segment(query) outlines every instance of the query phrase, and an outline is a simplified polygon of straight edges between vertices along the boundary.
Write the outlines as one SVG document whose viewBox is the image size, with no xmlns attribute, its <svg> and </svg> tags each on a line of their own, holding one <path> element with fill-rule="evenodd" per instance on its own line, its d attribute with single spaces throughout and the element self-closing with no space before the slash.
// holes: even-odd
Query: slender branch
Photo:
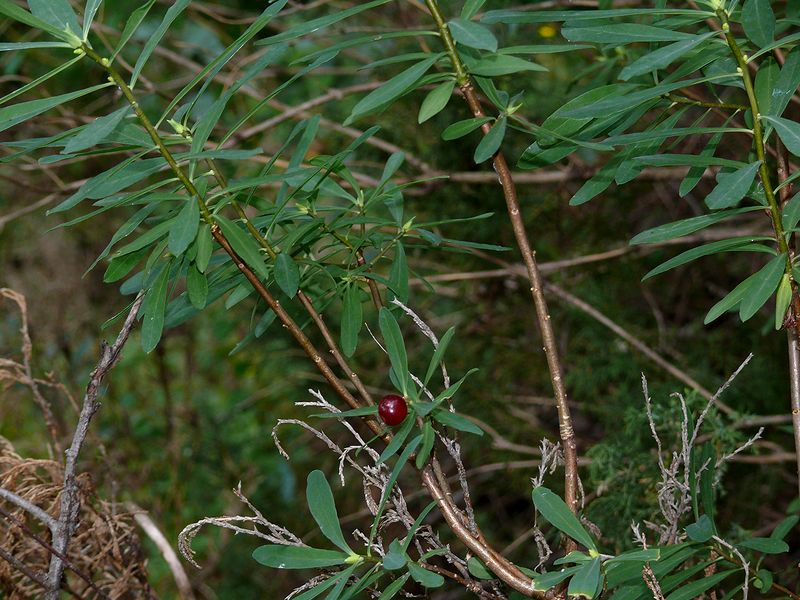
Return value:
<svg viewBox="0 0 800 600">
<path fill-rule="evenodd" d="M 47 579 L 48 587 L 44 600 L 58 600 L 64 566 L 63 556 L 67 556 L 67 547 L 78 524 L 80 508 L 76 475 L 78 457 L 86 437 L 91 419 L 101 406 L 97 399 L 100 393 L 100 387 L 104 378 L 115 365 L 126 342 L 135 324 L 138 313 L 145 296 L 141 291 L 135 300 L 114 344 L 110 347 L 104 342 L 102 346 L 101 357 L 97 365 L 90 375 L 78 423 L 70 446 L 67 450 L 64 471 L 64 482 L 61 495 L 58 521 L 52 529 L 52 544 L 56 551 L 51 556 Z"/>
<path fill-rule="evenodd" d="M 501 149 L 493 158 L 493 165 L 501 184 L 516 241 L 524 261 L 545 351 L 559 417 L 559 431 L 565 459 L 565 501 L 573 512 L 578 512 L 578 479 L 576 442 L 555 337 L 544 293 L 543 282 L 533 250 L 530 245 L 521 214 L 513 177 Z M 448 26 L 436 0 L 426 0 L 426 5 L 438 28 L 441 38 L 456 74 L 457 81 L 473 115 L 478 118 L 484 115 L 472 83 L 460 58 Z M 482 129 L 486 135 L 491 127 L 486 123 Z M 573 549 L 573 544 L 568 542 L 568 550 Z"/>
<path fill-rule="evenodd" d="M 52 532 L 57 526 L 57 520 L 42 509 L 29 501 L 14 493 L 4 488 L 0 487 L 0 499 L 7 501 L 25 511 L 38 520 Z"/>
</svg>

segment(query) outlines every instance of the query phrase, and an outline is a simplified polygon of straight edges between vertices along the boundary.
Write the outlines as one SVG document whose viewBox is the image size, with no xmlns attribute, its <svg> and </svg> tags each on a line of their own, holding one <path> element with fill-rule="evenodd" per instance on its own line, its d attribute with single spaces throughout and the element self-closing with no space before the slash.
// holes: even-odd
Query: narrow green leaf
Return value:
<svg viewBox="0 0 800 600">
<path fill-rule="evenodd" d="M 761 119 L 768 122 L 774 126 L 777 133 L 788 150 L 796 156 L 800 156 L 800 123 L 780 117 L 774 117 L 762 115 Z"/>
<path fill-rule="evenodd" d="M 483 435 L 483 430 L 477 425 L 463 416 L 443 408 L 437 408 L 432 413 L 432 417 L 437 421 L 448 427 L 468 433 L 472 433 L 481 436 Z"/>
<path fill-rule="evenodd" d="M 461 14 L 461 18 L 466 20 L 472 19 L 483 6 L 487 0 L 466 0 L 462 9 Z"/>
<path fill-rule="evenodd" d="M 772 99 L 768 116 L 776 117 L 780 117 L 788 105 L 792 97 L 800 85 L 800 46 L 796 46 L 788 54 L 782 67 L 777 81 L 772 91 Z M 761 111 L 763 116 L 765 111 Z"/>
<path fill-rule="evenodd" d="M 706 170 L 706 166 L 692 166 L 685 177 L 680 184 L 679 193 L 680 197 L 684 197 L 695 188 L 702 178 Z M 705 159 L 713 157 L 723 135 L 723 131 L 719 131 L 711 137 L 699 156 Z M 730 117 L 725 123 L 726 127 L 730 119 Z"/>
<path fill-rule="evenodd" d="M 418 435 L 408 443 L 406 447 L 398 458 L 393 468 L 388 481 L 384 490 L 379 504 L 377 513 L 373 520 L 368 540 L 370 545 L 374 539 L 377 532 L 377 528 L 389 497 L 396 482 L 403 468 L 418 446 L 422 437 Z M 413 421 L 413 418 L 409 415 L 408 420 Z"/>
<path fill-rule="evenodd" d="M 658 243 L 685 236 L 708 227 L 733 216 L 757 210 L 764 210 L 759 206 L 754 206 L 722 211 L 690 218 L 662 225 L 642 232 L 631 239 L 630 245 Z"/>
<path fill-rule="evenodd" d="M 530 71 L 539 72 L 545 72 L 549 69 L 538 64 L 515 56 L 500 54 L 493 54 L 482 58 L 472 64 L 469 68 L 470 73 L 477 76 L 486 77 L 495 77 Z"/>
<path fill-rule="evenodd" d="M 774 539 L 783 540 L 797 525 L 800 520 L 800 516 L 796 515 L 790 515 L 781 521 L 775 528 L 769 536 Z"/>
<path fill-rule="evenodd" d="M 338 412 L 329 412 L 314 414 L 310 416 L 317 418 L 335 418 L 340 419 L 354 417 L 358 417 L 370 415 L 376 415 L 378 411 L 378 406 L 372 406 L 362 407 L 346 411 Z"/>
<path fill-rule="evenodd" d="M 482 561 L 476 557 L 474 555 L 468 559 L 467 564 L 470 574 L 479 579 L 488 580 L 496 579 L 495 575 L 490 572 Z"/>
<path fill-rule="evenodd" d="M 536 11 L 500 10 L 487 11 L 481 20 L 485 23 L 550 23 L 562 21 L 576 22 L 629 17 L 650 16 L 664 16 L 717 17 L 713 12 L 690 9 L 663 8 L 654 8 L 616 9 L 598 10 Z"/>
<path fill-rule="evenodd" d="M 460 138 L 470 133 L 485 124 L 495 120 L 491 117 L 477 117 L 456 122 L 447 127 L 442 133 L 442 140 L 452 140 Z"/>
<path fill-rule="evenodd" d="M 63 42 L 41 41 L 43 42 L 24 42 L 0 43 L 0 52 L 17 51 L 30 49 L 53 48 L 72 48 L 69 43 Z"/>
<path fill-rule="evenodd" d="M 324 568 L 346 564 L 349 554 L 331 550 L 327 550 L 301 546 L 264 545 L 254 550 L 252 555 L 255 560 L 263 565 L 274 568 L 287 569 Z"/>
<path fill-rule="evenodd" d="M 425 569 L 421 566 L 413 562 L 409 562 L 407 565 L 408 570 L 412 578 L 426 588 L 437 588 L 444 585 L 444 578 L 437 573 L 434 573 Z"/>
<path fill-rule="evenodd" d="M 378 464 L 384 463 L 400 449 L 414 427 L 414 419 L 412 415 L 408 415 L 399 428 L 394 434 L 391 440 L 378 458 Z"/>
<path fill-rule="evenodd" d="M 31 12 L 34 16 L 52 25 L 59 30 L 64 30 L 69 29 L 74 35 L 78 36 L 81 32 L 81 28 L 78 22 L 77 16 L 67 0 L 28 0 L 28 5 Z"/>
<path fill-rule="evenodd" d="M 434 372 L 439 368 L 447 349 L 455 333 L 455 327 L 450 327 L 439 341 L 439 345 L 437 346 L 429 363 L 423 383 L 427 386 Z"/>
<path fill-rule="evenodd" d="M 622 553 L 607 561 L 607 564 L 626 562 L 639 562 L 658 561 L 661 555 L 661 550 L 657 549 L 648 549 L 646 550 L 633 550 Z"/>
<path fill-rule="evenodd" d="M 346 542 L 342 531 L 331 488 L 324 473 L 319 470 L 314 470 L 307 477 L 306 499 L 313 517 L 324 536 L 334 544 L 345 552 L 352 553 L 352 551 Z"/>
<path fill-rule="evenodd" d="M 456 84 L 455 80 L 448 80 L 436 87 L 426 96 L 421 105 L 418 116 L 418 123 L 423 123 L 443 110 L 449 102 Z"/>
<path fill-rule="evenodd" d="M 532 493 L 533 502 L 536 508 L 546 520 L 569 537 L 590 550 L 598 551 L 594 541 L 562 499 L 546 487 L 541 486 L 534 489 Z"/>
<path fill-rule="evenodd" d="M 167 298 L 167 292 L 170 270 L 170 263 L 166 262 L 161 268 L 146 296 L 142 306 L 143 315 L 141 333 L 141 344 L 145 353 L 149 353 L 156 347 L 162 336 Z"/>
<path fill-rule="evenodd" d="M 391 571 L 399 570 L 405 567 L 407 562 L 407 558 L 399 541 L 394 539 L 390 544 L 388 552 L 384 555 L 382 563 L 384 569 Z"/>
<path fill-rule="evenodd" d="M 87 0 L 86 6 L 83 17 L 83 38 L 84 40 L 88 39 L 88 33 L 96 15 L 103 1 L 104 0 Z"/>
<path fill-rule="evenodd" d="M 457 18 L 450 21 L 448 25 L 452 35 L 456 42 L 468 47 L 492 52 L 496 52 L 498 47 L 498 41 L 491 31 L 485 26 L 468 20 L 463 18 Z"/>
<path fill-rule="evenodd" d="M 357 103 L 345 123 L 346 126 L 359 118 L 379 109 L 396 99 L 417 83 L 434 64 L 441 58 L 442 54 L 435 54 L 429 58 L 419 62 L 388 80 L 381 86 L 371 92 Z"/>
<path fill-rule="evenodd" d="M 757 537 L 755 538 L 751 538 L 737 544 L 738 547 L 745 548 L 766 554 L 779 554 L 789 552 L 789 545 L 783 540 L 770 537 Z"/>
<path fill-rule="evenodd" d="M 125 25 L 115 48 L 111 56 L 112 62 L 130 39 L 146 16 L 150 9 L 154 4 L 156 0 L 148 0 L 144 5 L 138 8 L 131 13 Z"/>
<path fill-rule="evenodd" d="M 396 596 L 400 591 L 403 587 L 410 576 L 411 575 L 407 573 L 399 578 L 395 580 L 384 589 L 380 596 L 381 600 L 390 600 Z"/>
<path fill-rule="evenodd" d="M 774 253 L 774 249 L 756 242 L 772 240 L 772 238 L 765 236 L 726 239 L 708 243 L 683 252 L 661 264 L 647 273 L 642 279 L 645 280 L 705 256 L 732 251 L 750 251 Z"/>
<path fill-rule="evenodd" d="M 780 67 L 773 57 L 768 57 L 762 61 L 755 76 L 754 89 L 757 102 L 760 114 L 765 115 L 769 115 L 772 113 L 773 91 L 777 85 L 778 80 L 780 76 Z"/>
<path fill-rule="evenodd" d="M 175 0 L 168 9 L 162 21 L 156 29 L 147 39 L 140 53 L 134 66 L 129 85 L 133 88 L 145 64 L 173 22 L 183 11 L 189 4 L 192 0 Z"/>
<path fill-rule="evenodd" d="M 122 279 L 129 274 L 132 269 L 139 263 L 148 249 L 145 248 L 140 251 L 117 257 L 111 260 L 103 277 L 104 283 L 113 283 Z"/>
<path fill-rule="evenodd" d="M 749 277 L 739 284 L 728 294 L 711 308 L 704 319 L 704 324 L 708 324 L 715 320 L 724 313 L 737 307 L 748 292 L 751 281 Z"/>
<path fill-rule="evenodd" d="M 692 39 L 693 35 L 669 29 L 636 23 L 611 23 L 598 26 L 574 27 L 564 27 L 561 31 L 562 36 L 571 42 L 588 42 L 619 45 L 631 43 L 676 41 Z"/>
<path fill-rule="evenodd" d="M 51 97 L 28 101 L 15 104 L 4 108 L 0 108 L 0 132 L 4 131 L 14 126 L 65 103 L 89 94 L 112 85 L 111 83 L 105 83 L 73 92 Z"/>
<path fill-rule="evenodd" d="M 780 330 L 782 327 L 788 310 L 791 303 L 792 294 L 791 285 L 791 280 L 789 275 L 784 272 L 776 295 L 775 322 L 775 330 Z"/>
<path fill-rule="evenodd" d="M 392 367 L 403 387 L 401 391 L 403 396 L 407 396 L 406 383 L 408 379 L 408 369 L 407 356 L 403 338 L 398 324 L 394 316 L 386 307 L 380 309 L 379 316 L 379 325 L 386 347 Z"/>
<path fill-rule="evenodd" d="M 348 285 L 345 289 L 343 300 L 343 310 L 341 324 L 340 341 L 343 353 L 349 357 L 353 355 L 357 346 L 358 340 L 358 336 L 363 324 L 363 310 L 361 301 L 359 288 L 357 284 L 353 283 Z"/>
<path fill-rule="evenodd" d="M 341 11 L 336 11 L 332 14 L 302 22 L 300 25 L 289 29 L 278 34 L 259 41 L 256 45 L 269 45 L 302 37 L 309 33 L 325 29 L 334 24 L 362 12 L 387 3 L 392 0 L 373 0 L 373 1 L 357 5 L 351 8 Z"/>
<path fill-rule="evenodd" d="M 190 302 L 196 309 L 201 310 L 206 306 L 208 297 L 208 283 L 206 275 L 198 270 L 194 264 L 189 267 L 187 275 L 187 292 Z"/>
<path fill-rule="evenodd" d="M 775 17 L 771 5 L 770 0 L 745 0 L 742 10 L 742 25 L 747 36 L 753 43 L 760 47 L 766 46 L 773 41 L 775 32 Z"/>
<path fill-rule="evenodd" d="M 711 37 L 718 34 L 715 32 L 708 32 L 708 33 L 681 40 L 667 46 L 646 54 L 629 65 L 622 70 L 619 77 L 622 81 L 627 81 L 632 78 L 652 71 L 665 68 L 698 46 Z"/>
<path fill-rule="evenodd" d="M 215 219 L 225 237 L 231 245 L 233 249 L 246 264 L 254 270 L 257 275 L 263 280 L 269 279 L 269 272 L 265 263 L 259 247 L 255 241 L 239 227 L 232 222 L 221 216 L 217 215 Z"/>
<path fill-rule="evenodd" d="M 44 31 L 57 38 L 69 43 L 70 47 L 75 40 L 66 33 L 63 28 L 54 26 L 48 21 L 34 15 L 25 10 L 16 4 L 11 0 L 0 0 L 0 14 L 27 25 L 32 28 Z"/>
<path fill-rule="evenodd" d="M 200 213 L 198 201 L 194 198 L 188 198 L 184 201 L 184 205 L 178 214 L 175 218 L 169 233 L 168 242 L 170 252 L 175 256 L 180 256 L 189 246 L 194 240 L 197 234 L 200 220 Z"/>
<path fill-rule="evenodd" d="M 297 264 L 288 253 L 283 252 L 278 255 L 275 261 L 275 279 L 277 284 L 284 293 L 291 298 L 295 296 L 299 288 L 300 278 L 300 272 Z"/>
<path fill-rule="evenodd" d="M 430 421 L 426 420 L 423 427 L 423 432 L 422 445 L 416 457 L 416 465 L 418 469 L 422 469 L 427 462 L 435 442 L 435 433 Z"/>
<path fill-rule="evenodd" d="M 126 106 L 108 115 L 98 118 L 83 129 L 76 135 L 70 139 L 60 154 L 72 154 L 90 148 L 103 141 L 119 124 L 122 120 L 131 110 L 129 106 Z"/>
<path fill-rule="evenodd" d="M 548 591 L 578 572 L 583 566 L 575 566 L 562 569 L 559 571 L 533 575 L 533 590 L 543 592 Z"/>
<path fill-rule="evenodd" d="M 504 139 L 507 126 L 507 118 L 500 117 L 485 136 L 481 140 L 476 148 L 473 158 L 477 165 L 493 157 L 495 153 L 499 150 Z"/>
<path fill-rule="evenodd" d="M 402 242 L 398 241 L 395 245 L 395 252 L 389 275 L 389 287 L 401 302 L 407 303 L 409 298 L 409 275 L 405 251 Z"/>
<path fill-rule="evenodd" d="M 601 579 L 600 567 L 602 558 L 598 557 L 590 561 L 583 564 L 577 572 L 571 577 L 568 589 L 568 596 L 586 598 L 590 600 L 594 598 Z"/>
<path fill-rule="evenodd" d="M 780 254 L 774 258 L 756 273 L 748 278 L 751 282 L 748 289 L 748 293 L 744 296 L 740 304 L 740 317 L 743 322 L 749 319 L 768 301 L 779 285 L 786 266 L 786 254 Z"/>
<path fill-rule="evenodd" d="M 195 258 L 195 263 L 198 269 L 201 273 L 205 273 L 206 270 L 213 252 L 213 241 L 209 225 L 205 223 L 202 223 L 199 229 L 197 237 L 197 254 Z"/>
<path fill-rule="evenodd" d="M 711 589 L 732 574 L 741 572 L 739 568 L 728 570 L 710 575 L 682 586 L 677 590 L 668 596 L 666 600 L 691 600 L 702 594 L 707 590 Z"/>
<path fill-rule="evenodd" d="M 715 210 L 731 208 L 738 204 L 747 193 L 754 181 L 761 163 L 757 161 L 730 173 L 719 173 L 717 177 L 718 183 L 708 196 L 705 199 L 705 203 L 710 209 Z"/>
</svg>

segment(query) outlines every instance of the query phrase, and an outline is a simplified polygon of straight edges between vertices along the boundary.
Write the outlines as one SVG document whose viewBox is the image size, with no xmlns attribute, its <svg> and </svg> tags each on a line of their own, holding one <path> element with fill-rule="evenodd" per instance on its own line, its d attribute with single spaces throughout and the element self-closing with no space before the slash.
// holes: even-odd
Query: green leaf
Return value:
<svg viewBox="0 0 800 600">
<path fill-rule="evenodd" d="M 640 233 L 631 240 L 630 245 L 657 243 L 685 236 L 708 227 L 735 215 L 764 209 L 758 205 L 757 207 L 746 207 L 717 212 L 710 214 L 693 217 L 659 226 Z"/>
<path fill-rule="evenodd" d="M 442 140 L 452 140 L 460 138 L 470 133 L 485 124 L 495 120 L 491 117 L 477 117 L 456 122 L 447 127 L 442 133 Z"/>
<path fill-rule="evenodd" d="M 706 166 L 692 166 L 683 180 L 680 185 L 679 192 L 680 197 L 684 197 L 695 188 L 702 178 L 706 170 Z M 699 156 L 704 159 L 707 159 L 714 156 L 716 150 L 723 135 L 723 131 L 719 131 L 711 137 Z M 731 118 L 724 124 L 727 125 Z"/>
<path fill-rule="evenodd" d="M 486 56 L 475 62 L 469 67 L 469 71 L 473 75 L 485 77 L 494 77 L 530 71 L 541 72 L 545 72 L 549 69 L 540 65 L 515 56 L 499 54 Z"/>
<path fill-rule="evenodd" d="M 208 297 L 208 282 L 205 274 L 199 271 L 194 264 L 189 267 L 187 275 L 187 293 L 192 306 L 199 310 L 203 309 L 206 305 Z"/>
<path fill-rule="evenodd" d="M 265 263 L 259 247 L 255 241 L 239 227 L 232 222 L 221 216 L 217 215 L 215 219 L 225 237 L 231 245 L 233 249 L 246 264 L 263 280 L 269 279 L 269 272 Z"/>
<path fill-rule="evenodd" d="M 463 18 L 458 18 L 450 21 L 448 25 L 451 33 L 456 42 L 468 47 L 492 52 L 496 52 L 498 47 L 498 41 L 491 31 L 483 25 L 468 20 Z"/>
<path fill-rule="evenodd" d="M 485 23 L 549 23 L 561 21 L 575 22 L 628 17 L 649 16 L 662 16 L 717 17 L 713 12 L 690 9 L 661 8 L 590 10 L 546 11 L 493 10 L 485 13 L 481 21 Z"/>
<path fill-rule="evenodd" d="M 584 563 L 576 573 L 571 578 L 568 589 L 568 597 L 579 597 L 593 599 L 599 586 L 601 579 L 600 567 L 602 558 L 598 557 L 588 562 Z"/>
<path fill-rule="evenodd" d="M 436 588 L 441 587 L 444 583 L 444 578 L 440 575 L 427 570 L 418 564 L 410 561 L 407 565 L 408 570 L 412 578 L 426 588 Z"/>
<path fill-rule="evenodd" d="M 575 566 L 562 569 L 559 571 L 533 575 L 533 590 L 542 592 L 550 590 L 576 573 L 583 567 L 581 566 Z"/>
<path fill-rule="evenodd" d="M 295 296 L 299 288 L 300 278 L 300 274 L 299 269 L 296 263 L 288 253 L 284 252 L 278 255 L 275 261 L 275 279 L 277 284 L 284 293 L 291 298 Z"/>
<path fill-rule="evenodd" d="M 800 516 L 796 515 L 790 515 L 781 521 L 775 528 L 770 535 L 770 538 L 782 540 L 794 529 L 800 520 Z"/>
<path fill-rule="evenodd" d="M 360 295 L 360 291 L 357 284 L 353 283 L 348 285 L 345 289 L 343 301 L 343 309 L 341 324 L 340 341 L 343 353 L 349 357 L 353 355 L 357 346 L 358 340 L 358 336 L 363 324 L 363 310 Z"/>
<path fill-rule="evenodd" d="M 0 108 L 0 132 L 4 131 L 16 125 L 24 122 L 36 116 L 72 100 L 76 99 L 112 85 L 111 83 L 105 83 L 77 91 L 56 96 L 18 103 L 4 108 Z"/>
<path fill-rule="evenodd" d="M 548 522 L 574 540 L 590 550 L 598 551 L 594 541 L 562 499 L 546 487 L 541 486 L 534 489 L 532 493 L 533 502 L 536 508 Z"/>
<path fill-rule="evenodd" d="M 389 546 L 389 551 L 384 555 L 382 563 L 384 569 L 391 571 L 399 570 L 405 567 L 407 562 L 407 558 L 399 541 L 394 539 Z"/>
<path fill-rule="evenodd" d="M 577 27 L 564 27 L 561 31 L 562 36 L 571 42 L 588 42 L 619 45 L 631 43 L 675 41 L 686 40 L 695 37 L 690 34 L 663 28 L 636 23 L 614 23 L 597 26 Z"/>
<path fill-rule="evenodd" d="M 201 273 L 205 272 L 209 263 L 213 250 L 213 241 L 209 225 L 205 223 L 200 225 L 197 237 L 197 254 L 195 258 L 195 263 L 198 269 Z"/>
<path fill-rule="evenodd" d="M 144 5 L 138 8 L 131 13 L 125 25 L 115 48 L 111 56 L 111 61 L 115 58 L 125 45 L 130 39 L 146 16 L 150 9 L 154 4 L 156 0 L 148 0 Z"/>
<path fill-rule="evenodd" d="M 763 593 L 769 592 L 772 586 L 774 581 L 773 576 L 771 572 L 765 569 L 759 569 L 756 574 L 756 579 L 753 585 Z"/>
<path fill-rule="evenodd" d="M 496 579 L 495 575 L 490 572 L 482 561 L 473 555 L 467 562 L 467 566 L 470 574 L 479 579 L 488 580 Z"/>
<path fill-rule="evenodd" d="M 20 7 L 11 0 L 0 0 L 0 14 L 27 25 L 30 27 L 44 31 L 70 44 L 70 48 L 75 40 L 59 27 L 54 26 L 49 22 L 38 17 L 32 14 Z M 45 2 L 48 0 L 41 0 Z"/>
<path fill-rule="evenodd" d="M 310 416 L 317 418 L 335 418 L 339 419 L 353 417 L 358 417 L 370 415 L 376 415 L 378 411 L 377 405 L 372 406 L 368 406 L 340 412 L 329 412 L 314 414 Z"/>
<path fill-rule="evenodd" d="M 766 46 L 773 41 L 775 32 L 775 17 L 771 5 L 770 0 L 745 0 L 742 10 L 742 26 L 747 37 L 755 44 L 760 47 Z"/>
<path fill-rule="evenodd" d="M 287 569 L 324 568 L 346 564 L 349 554 L 336 551 L 299 546 L 265 545 L 255 549 L 252 555 L 255 560 L 263 565 L 274 568 Z"/>
<path fill-rule="evenodd" d="M 379 325 L 386 347 L 392 367 L 403 388 L 401 391 L 403 396 L 407 396 L 408 364 L 406 351 L 403 338 L 398 324 L 394 316 L 387 308 L 383 307 L 379 313 Z"/>
<path fill-rule="evenodd" d="M 769 299 L 778 287 L 786 267 L 786 254 L 780 254 L 774 258 L 756 273 L 748 278 L 751 282 L 748 288 L 748 292 L 743 298 L 740 304 L 740 317 L 743 322 L 752 317 Z"/>
<path fill-rule="evenodd" d="M 780 76 L 780 68 L 777 62 L 771 57 L 769 57 L 761 62 L 755 77 L 754 88 L 756 98 L 759 109 L 759 113 L 763 115 L 770 115 L 772 110 L 773 96 L 773 91 Z"/>
<path fill-rule="evenodd" d="M 161 338 L 163 330 L 170 270 L 170 262 L 163 264 L 151 287 L 147 292 L 142 307 L 143 315 L 141 333 L 141 344 L 145 353 L 151 352 L 157 345 Z"/>
<path fill-rule="evenodd" d="M 407 573 L 398 579 L 395 580 L 384 589 L 380 596 L 381 600 L 391 600 L 402 589 L 408 579 L 411 576 Z"/>
<path fill-rule="evenodd" d="M 422 445 L 416 457 L 416 465 L 418 469 L 422 469 L 427 462 L 435 442 L 435 433 L 430 421 L 426 420 L 423 426 L 423 432 Z"/>
<path fill-rule="evenodd" d="M 443 110 L 449 102 L 456 84 L 456 80 L 448 80 L 436 87 L 426 96 L 421 105 L 418 116 L 418 123 L 423 123 Z"/>
<path fill-rule="evenodd" d="M 775 322 L 775 329 L 779 331 L 782 327 L 788 310 L 791 303 L 792 293 L 790 276 L 784 272 L 776 295 Z"/>
<path fill-rule="evenodd" d="M 360 100 L 355 106 L 344 124 L 348 125 L 357 119 L 377 110 L 400 96 L 417 83 L 434 64 L 442 57 L 441 52 L 423 60 L 398 74 Z"/>
<path fill-rule="evenodd" d="M 732 574 L 741 572 L 741 569 L 732 569 L 710 575 L 682 586 L 677 590 L 668 596 L 666 600 L 692 600 L 707 590 L 711 589 Z"/>
<path fill-rule="evenodd" d="M 796 156 L 800 156 L 800 124 L 796 122 L 780 117 L 774 117 L 762 115 L 761 118 L 774 126 L 777 133 L 788 150 Z"/>
<path fill-rule="evenodd" d="M 437 408 L 432 413 L 432 417 L 437 421 L 448 427 L 461 431 L 482 436 L 484 431 L 477 425 L 463 416 L 443 408 Z"/>
<path fill-rule="evenodd" d="M 96 15 L 103 1 L 104 0 L 87 0 L 86 6 L 83 17 L 83 38 L 85 41 L 88 37 L 88 33 Z"/>
<path fill-rule="evenodd" d="M 423 383 L 427 386 L 433 374 L 439 367 L 442 361 L 447 348 L 455 333 L 455 327 L 450 327 L 440 340 L 438 345 L 435 350 L 429 363 Z"/>
<path fill-rule="evenodd" d="M 709 516 L 704 514 L 695 523 L 691 524 L 686 527 L 686 533 L 692 541 L 703 543 L 708 541 L 714 534 L 713 524 Z"/>
<path fill-rule="evenodd" d="M 412 415 L 408 415 L 404 420 L 396 432 L 379 457 L 378 464 L 384 463 L 400 449 L 414 427 L 414 419 Z"/>
<path fill-rule="evenodd" d="M 704 319 L 704 324 L 709 324 L 727 311 L 732 310 L 738 305 L 749 291 L 749 287 L 751 283 L 750 277 L 739 284 L 728 294 L 711 308 Z"/>
<path fill-rule="evenodd" d="M 732 251 L 752 251 L 774 253 L 774 249 L 755 242 L 771 240 L 772 238 L 765 236 L 748 237 L 720 240 L 699 246 L 683 252 L 661 264 L 647 273 L 642 279 L 645 280 L 705 256 Z"/>
<path fill-rule="evenodd" d="M 681 40 L 667 46 L 646 54 L 629 65 L 622 70 L 619 76 L 621 80 L 626 81 L 634 77 L 656 70 L 666 68 L 675 61 L 695 48 L 711 37 L 718 34 L 715 32 L 708 32 L 708 33 Z"/>
<path fill-rule="evenodd" d="M 68 29 L 78 37 L 82 31 L 75 13 L 67 0 L 28 0 L 28 5 L 31 12 L 34 16 L 52 25 L 59 30 L 64 30 Z"/>
<path fill-rule="evenodd" d="M 126 106 L 108 115 L 98 118 L 83 129 L 76 135 L 70 139 L 60 154 L 72 154 L 90 148 L 103 141 L 117 126 L 122 120 L 131 110 L 129 106 Z"/>
<path fill-rule="evenodd" d="M 477 13 L 483 6 L 487 0 L 466 0 L 462 9 L 461 14 L 461 18 L 469 20 L 474 17 Z"/>
<path fill-rule="evenodd" d="M 148 36 L 144 45 L 139 54 L 132 73 L 129 86 L 133 88 L 145 64 L 173 22 L 183 11 L 189 4 L 192 0 L 175 0 L 168 9 L 162 21 L 155 31 Z"/>
<path fill-rule="evenodd" d="M 608 560 L 606 564 L 620 563 L 625 562 L 642 562 L 655 561 L 659 560 L 661 553 L 661 549 L 648 549 L 644 550 L 633 550 L 625 552 Z"/>
<path fill-rule="evenodd" d="M 389 275 L 389 287 L 396 295 L 399 300 L 404 303 L 408 303 L 409 293 L 409 287 L 408 283 L 409 277 L 408 269 L 404 247 L 402 243 L 398 241 L 395 245 L 395 252 Z"/>
<path fill-rule="evenodd" d="M 184 201 L 184 205 L 174 220 L 169 233 L 168 242 L 170 252 L 175 256 L 180 256 L 186 250 L 196 237 L 200 221 L 200 211 L 198 201 L 194 198 L 188 198 Z"/>
<path fill-rule="evenodd" d="M 309 33 L 325 29 L 331 25 L 367 10 L 390 2 L 392 0 L 373 0 L 373 1 L 357 5 L 346 10 L 336 11 L 332 14 L 314 19 L 304 21 L 299 25 L 282 32 L 279 34 L 261 40 L 255 45 L 268 45 L 277 43 L 302 37 Z"/>
<path fill-rule="evenodd" d="M 145 248 L 139 251 L 115 258 L 111 260 L 103 277 L 104 283 L 112 283 L 118 281 L 126 276 L 141 260 L 148 249 Z"/>
<path fill-rule="evenodd" d="M 489 131 L 481 140 L 476 148 L 473 158 L 477 165 L 493 157 L 495 153 L 499 150 L 505 136 L 507 125 L 507 119 L 501 116 L 495 123 Z"/>
<path fill-rule="evenodd" d="M 331 488 L 323 472 L 319 470 L 314 470 L 308 476 L 307 480 L 306 497 L 308 505 L 314 519 L 325 537 L 345 552 L 353 553 L 344 538 L 334 500 Z"/>
<path fill-rule="evenodd" d="M 754 181 L 762 161 L 757 161 L 730 173 L 719 173 L 717 177 L 718 183 L 705 200 L 706 205 L 713 210 L 731 208 L 740 202 L 747 193 Z"/>
<path fill-rule="evenodd" d="M 769 107 L 768 116 L 776 117 L 780 117 L 783 113 L 800 84 L 800 46 L 796 46 L 788 54 L 782 67 L 777 81 L 772 91 L 772 97 Z M 763 116 L 765 111 L 761 111 Z"/>
<path fill-rule="evenodd" d="M 375 537 L 380 520 L 393 487 L 409 458 L 414 452 L 418 446 L 421 440 L 421 436 L 417 436 L 409 442 L 397 460 L 384 490 L 379 504 L 377 513 L 373 520 L 368 541 L 371 544 Z M 409 415 L 406 420 L 413 421 L 412 415 Z"/>
<path fill-rule="evenodd" d="M 770 537 L 755 537 L 736 544 L 739 547 L 757 551 L 766 554 L 779 554 L 789 552 L 789 545 L 783 540 Z"/>
</svg>

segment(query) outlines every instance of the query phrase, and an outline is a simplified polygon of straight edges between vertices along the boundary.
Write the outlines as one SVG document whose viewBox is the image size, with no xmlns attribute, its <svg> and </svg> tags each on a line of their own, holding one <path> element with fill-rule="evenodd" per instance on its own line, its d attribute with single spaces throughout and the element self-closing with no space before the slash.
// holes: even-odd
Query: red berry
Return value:
<svg viewBox="0 0 800 600">
<path fill-rule="evenodd" d="M 398 425 L 404 421 L 408 413 L 406 400 L 400 395 L 390 394 L 383 397 L 378 406 L 378 412 L 381 419 L 384 423 L 390 426 Z"/>
</svg>

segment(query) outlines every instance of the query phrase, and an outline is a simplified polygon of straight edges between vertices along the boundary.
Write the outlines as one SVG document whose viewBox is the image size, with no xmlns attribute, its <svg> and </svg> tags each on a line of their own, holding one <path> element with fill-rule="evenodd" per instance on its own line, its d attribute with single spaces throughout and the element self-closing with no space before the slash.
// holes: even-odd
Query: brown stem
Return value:
<svg viewBox="0 0 800 600">
<path fill-rule="evenodd" d="M 515 237 L 525 265 L 542 339 L 559 417 L 559 432 L 563 448 L 565 464 L 565 502 L 575 514 L 578 510 L 578 479 L 576 443 L 555 337 L 543 289 L 543 282 L 535 256 L 530 244 L 521 214 L 515 184 L 502 150 L 493 157 L 493 166 L 499 178 Z M 452 36 L 436 0 L 426 0 L 427 7 L 437 25 L 444 45 L 455 71 L 459 86 L 474 117 L 484 116 L 477 94 L 456 49 Z M 484 134 L 488 133 L 491 127 L 488 123 L 482 127 Z M 574 542 L 567 541 L 567 551 L 574 549 Z"/>
</svg>

